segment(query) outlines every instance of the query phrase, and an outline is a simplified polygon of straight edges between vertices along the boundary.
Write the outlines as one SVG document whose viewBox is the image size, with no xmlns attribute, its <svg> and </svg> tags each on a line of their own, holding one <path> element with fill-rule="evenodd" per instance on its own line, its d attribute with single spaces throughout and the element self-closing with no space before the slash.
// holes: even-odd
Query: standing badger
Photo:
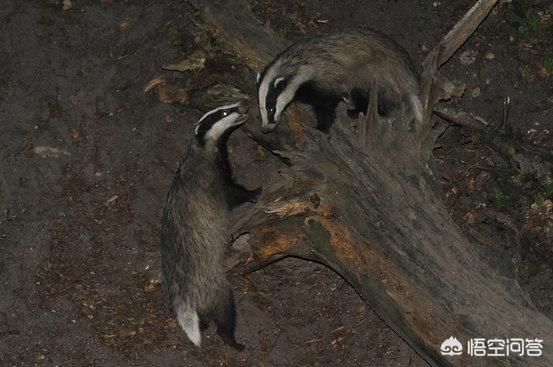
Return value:
<svg viewBox="0 0 553 367">
<path fill-rule="evenodd" d="M 388 36 L 366 27 L 360 27 L 341 32 L 323 34 L 295 43 L 277 56 L 257 77 L 259 103 L 262 120 L 262 128 L 264 132 L 270 132 L 275 128 L 288 104 L 294 99 L 312 105 L 316 114 L 319 129 L 326 131 L 335 118 L 335 108 L 340 101 L 346 99 L 355 106 L 353 112 L 366 112 L 370 87 L 374 80 L 378 86 L 378 111 L 380 115 L 385 115 L 405 104 L 410 105 L 416 120 L 422 120 L 422 108 L 419 95 L 418 75 L 407 52 Z"/>
<path fill-rule="evenodd" d="M 198 347 L 201 340 L 200 330 L 208 326 L 210 321 L 214 321 L 217 327 L 217 331 L 226 344 L 243 351 L 244 346 L 236 342 L 235 337 L 236 315 L 233 294 L 226 278 L 223 263 L 228 232 L 227 223 L 228 210 L 242 202 L 255 200 L 259 190 L 248 190 L 234 182 L 228 159 L 227 143 L 231 133 L 247 120 L 246 108 L 241 102 L 215 109 L 205 114 L 199 121 L 195 130 L 195 141 L 191 143 L 187 153 L 180 163 L 167 197 L 163 218 L 161 241 L 162 274 L 166 301 L 187 336 Z"/>
</svg>

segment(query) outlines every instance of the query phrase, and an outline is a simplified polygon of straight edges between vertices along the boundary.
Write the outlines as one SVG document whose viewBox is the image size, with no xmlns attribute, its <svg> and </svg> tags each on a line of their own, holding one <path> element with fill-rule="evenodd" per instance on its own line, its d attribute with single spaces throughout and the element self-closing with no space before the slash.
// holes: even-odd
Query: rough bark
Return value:
<svg viewBox="0 0 553 367">
<path fill-rule="evenodd" d="M 282 147 L 278 154 L 289 159 L 291 165 L 283 168 L 272 186 L 266 187 L 259 204 L 242 209 L 234 233 L 249 232 L 252 251 L 245 265 L 251 271 L 288 255 L 324 263 L 345 278 L 388 325 L 433 366 L 553 366 L 553 323 L 530 305 L 515 284 L 501 277 L 480 259 L 476 246 L 467 240 L 460 229 L 452 220 L 437 193 L 432 170 L 432 151 L 436 139 L 443 131 L 444 125 L 431 122 L 432 109 L 436 102 L 449 94 L 446 79 L 439 75 L 438 69 L 473 32 L 497 1 L 480 0 L 473 8 L 431 52 L 424 64 L 423 89 L 427 108 L 424 124 L 415 124 L 410 118 L 400 115 L 385 120 L 376 115 L 375 99 L 370 101 L 368 115 L 351 121 L 342 104 L 329 136 L 309 127 L 313 118 L 307 110 L 298 106 L 288 109 L 289 134 L 264 137 L 251 124 L 249 134 L 269 145 Z M 262 28 L 243 3 L 235 1 L 193 0 L 208 28 L 214 29 L 221 44 L 252 68 L 259 69 L 286 44 L 267 29 Z M 540 358 L 476 358 L 467 356 L 445 357 L 439 353 L 440 343 L 452 335 L 465 343 L 471 338 L 544 338 L 544 355 Z M 256 121 L 253 105 L 250 120 Z M 278 143 L 289 140 L 287 145 Z"/>
</svg>

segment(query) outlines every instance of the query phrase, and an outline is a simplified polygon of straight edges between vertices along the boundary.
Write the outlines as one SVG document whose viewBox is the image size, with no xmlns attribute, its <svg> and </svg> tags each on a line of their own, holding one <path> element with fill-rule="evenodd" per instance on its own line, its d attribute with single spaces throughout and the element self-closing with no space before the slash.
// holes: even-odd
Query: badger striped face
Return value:
<svg viewBox="0 0 553 367">
<path fill-rule="evenodd" d="M 224 135 L 233 131 L 241 125 L 247 120 L 247 108 L 245 104 L 241 102 L 224 106 L 211 110 L 201 117 L 195 129 L 195 136 L 203 143 L 210 142 L 216 142 Z"/>
<path fill-rule="evenodd" d="M 266 133 L 270 132 L 275 128 L 288 104 L 293 100 L 298 89 L 302 84 L 309 80 L 310 75 L 306 73 L 299 73 L 291 75 L 282 75 L 278 72 L 284 68 L 281 62 L 277 61 L 261 74 L 258 74 L 258 92 L 259 104 L 262 121 L 262 131 Z"/>
</svg>

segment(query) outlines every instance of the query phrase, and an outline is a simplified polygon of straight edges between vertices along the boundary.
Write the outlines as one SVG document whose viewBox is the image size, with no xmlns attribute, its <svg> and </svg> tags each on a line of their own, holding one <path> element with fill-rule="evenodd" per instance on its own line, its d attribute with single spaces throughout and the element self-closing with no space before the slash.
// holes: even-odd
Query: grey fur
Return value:
<svg viewBox="0 0 553 367">
<path fill-rule="evenodd" d="M 229 207 L 229 193 L 237 188 L 228 181 L 232 174 L 228 171 L 226 152 L 227 139 L 234 130 L 245 121 L 245 108 L 237 104 L 228 106 L 230 112 L 211 126 L 203 136 L 197 135 L 200 129 L 196 129 L 196 139 L 191 143 L 185 156 L 180 163 L 167 197 L 163 219 L 161 238 L 162 273 L 166 302 L 175 315 L 188 336 L 196 345 L 200 345 L 200 329 L 210 321 L 215 321 L 219 333 L 225 342 L 240 350 L 244 348 L 234 340 L 235 315 L 233 295 L 226 277 L 223 263 L 225 254 L 228 234 L 227 219 Z M 210 114 L 221 112 L 219 108 L 208 113 L 200 120 L 200 124 L 209 122 Z M 211 135 L 211 131 L 225 132 L 223 134 Z"/>
<path fill-rule="evenodd" d="M 338 100 L 345 98 L 350 99 L 352 90 L 369 90 L 374 79 L 379 87 L 379 95 L 399 106 L 403 104 L 411 105 L 416 118 L 420 120 L 422 115 L 419 94 L 418 74 L 405 50 L 389 37 L 367 27 L 359 27 L 334 33 L 327 33 L 299 41 L 278 55 L 273 61 L 261 74 L 259 89 L 260 108 L 265 131 L 274 128 L 280 117 L 279 111 L 275 111 L 275 119 L 271 121 L 270 114 L 266 109 L 270 108 L 266 101 L 275 80 L 282 77 L 288 80 L 287 90 L 283 90 L 280 95 L 288 93 L 294 97 L 298 87 L 307 83 L 328 94 L 335 94 Z M 284 98 L 282 111 L 289 102 Z M 293 83 L 297 78 L 301 78 L 300 83 Z"/>
</svg>

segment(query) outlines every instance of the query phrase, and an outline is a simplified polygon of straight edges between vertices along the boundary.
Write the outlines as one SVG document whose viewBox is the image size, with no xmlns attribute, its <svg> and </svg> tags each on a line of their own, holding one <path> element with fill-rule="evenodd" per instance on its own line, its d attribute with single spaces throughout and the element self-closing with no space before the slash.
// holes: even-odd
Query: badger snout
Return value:
<svg viewBox="0 0 553 367">
<path fill-rule="evenodd" d="M 266 134 L 272 132 L 275 128 L 277 124 L 275 123 L 271 123 L 267 124 L 262 124 L 261 131 Z"/>
<path fill-rule="evenodd" d="M 237 105 L 237 106 L 239 113 L 244 115 L 245 114 L 248 112 L 248 104 L 244 101 L 240 101 Z"/>
</svg>

